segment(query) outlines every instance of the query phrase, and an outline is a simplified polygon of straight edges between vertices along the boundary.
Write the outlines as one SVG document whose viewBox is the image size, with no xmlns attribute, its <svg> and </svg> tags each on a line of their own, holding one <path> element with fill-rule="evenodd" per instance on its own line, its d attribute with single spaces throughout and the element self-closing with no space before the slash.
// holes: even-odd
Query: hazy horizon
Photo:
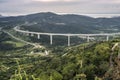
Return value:
<svg viewBox="0 0 120 80">
<path fill-rule="evenodd" d="M 68 14 L 69 16 L 69 14 L 80 15 L 91 17 L 96 18 L 102 17 L 109 18 L 116 17 L 120 17 L 120 14 L 86 14 L 72 13 L 59 13 L 51 12 L 59 15 L 64 15 Z M 33 12 L 35 13 L 30 13 L 22 14 L 10 15 L 4 14 L 0 14 L 2 16 L 8 17 L 11 16 L 23 16 L 32 14 L 43 13 L 48 13 L 46 12 Z"/>
<path fill-rule="evenodd" d="M 53 12 L 59 14 L 66 14 L 64 13 L 70 14 L 87 15 L 93 17 L 109 17 L 120 16 L 120 0 L 0 0 L 0 14 L 4 15 L 5 16 L 13 16 L 24 15 L 36 13 L 43 12 Z"/>
</svg>

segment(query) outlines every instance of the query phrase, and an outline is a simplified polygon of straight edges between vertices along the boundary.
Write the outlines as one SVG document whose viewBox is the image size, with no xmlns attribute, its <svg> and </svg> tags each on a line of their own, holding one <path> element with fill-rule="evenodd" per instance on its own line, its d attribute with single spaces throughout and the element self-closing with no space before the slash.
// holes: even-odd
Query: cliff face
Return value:
<svg viewBox="0 0 120 80">
<path fill-rule="evenodd" d="M 113 71 L 113 80 L 120 80 L 120 59 L 116 58 L 115 63 L 115 65 Z"/>
<path fill-rule="evenodd" d="M 114 62 L 114 66 L 107 71 L 104 77 L 105 80 L 107 79 L 108 80 L 120 80 L 120 58 L 115 58 Z"/>
</svg>

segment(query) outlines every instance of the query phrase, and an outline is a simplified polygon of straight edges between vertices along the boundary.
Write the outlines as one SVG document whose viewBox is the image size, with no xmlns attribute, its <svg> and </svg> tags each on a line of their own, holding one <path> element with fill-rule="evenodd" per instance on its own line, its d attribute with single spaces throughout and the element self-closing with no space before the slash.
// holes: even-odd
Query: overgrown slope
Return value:
<svg viewBox="0 0 120 80">
<path fill-rule="evenodd" d="M 77 46 L 67 47 L 62 48 L 60 47 L 54 47 L 51 49 L 53 53 L 47 56 L 41 56 L 36 54 L 32 55 L 25 55 L 31 51 L 31 48 L 22 46 L 21 47 L 16 49 L 17 46 L 12 47 L 12 49 L 7 50 L 6 48 L 2 50 L 0 50 L 0 80 L 9 80 L 10 78 L 13 80 L 18 79 L 16 80 L 20 80 L 21 77 L 22 79 L 22 80 L 26 79 L 31 80 L 72 80 L 82 79 L 81 78 L 85 80 L 93 80 L 98 77 L 104 80 L 119 80 L 120 78 L 119 72 L 118 72 L 120 67 L 119 64 L 119 58 L 118 56 L 120 48 L 118 47 L 117 46 L 113 52 L 112 59 L 113 65 L 114 66 L 110 67 L 110 55 L 112 52 L 111 50 L 113 46 L 115 43 L 119 43 L 119 39 L 117 40 L 115 40 L 106 42 L 88 43 L 81 44 Z M 8 40 L 12 42 L 7 42 L 8 38 L 4 38 L 8 35 L 3 34 L 5 35 L 1 38 L 0 39 L 0 45 L 4 43 L 5 41 L 5 44 L 14 44 L 12 39 L 10 39 Z"/>
</svg>

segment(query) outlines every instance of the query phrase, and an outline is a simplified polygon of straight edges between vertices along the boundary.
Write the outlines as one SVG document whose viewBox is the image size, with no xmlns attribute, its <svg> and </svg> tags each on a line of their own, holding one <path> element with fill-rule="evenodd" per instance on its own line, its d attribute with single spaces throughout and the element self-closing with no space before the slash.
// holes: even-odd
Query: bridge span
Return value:
<svg viewBox="0 0 120 80">
<path fill-rule="evenodd" d="M 72 34 L 58 33 L 47 33 L 39 32 L 35 32 L 29 31 L 21 30 L 19 26 L 15 26 L 17 27 L 14 27 L 14 30 L 18 32 L 27 34 L 31 34 L 31 36 L 36 35 L 37 35 L 37 38 L 40 39 L 40 35 L 46 35 L 50 36 L 50 43 L 52 46 L 53 42 L 53 36 L 66 36 L 68 39 L 68 46 L 70 46 L 70 38 L 73 36 L 80 37 L 78 38 L 83 38 L 87 39 L 87 43 L 88 42 L 91 40 L 95 40 L 95 38 L 93 37 L 104 36 L 106 37 L 106 41 L 108 41 L 110 36 L 113 36 L 120 35 L 120 33 L 107 33 L 93 34 Z"/>
</svg>

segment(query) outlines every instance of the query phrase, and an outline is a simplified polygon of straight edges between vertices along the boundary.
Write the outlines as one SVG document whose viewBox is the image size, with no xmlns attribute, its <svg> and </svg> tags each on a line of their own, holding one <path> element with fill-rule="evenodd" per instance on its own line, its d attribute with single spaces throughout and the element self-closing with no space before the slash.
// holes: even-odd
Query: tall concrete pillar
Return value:
<svg viewBox="0 0 120 80">
<path fill-rule="evenodd" d="M 107 35 L 106 37 L 106 41 L 108 41 L 109 40 L 109 36 Z"/>
<path fill-rule="evenodd" d="M 50 35 L 50 43 L 52 46 L 53 42 L 53 35 Z"/>
<path fill-rule="evenodd" d="M 33 32 L 32 34 L 31 32 L 31 36 L 34 36 Z"/>
<path fill-rule="evenodd" d="M 37 34 L 37 38 L 40 39 L 40 34 Z"/>
<path fill-rule="evenodd" d="M 68 35 L 68 46 L 70 46 L 70 35 Z"/>
<path fill-rule="evenodd" d="M 27 36 L 29 36 L 29 33 L 26 33 Z"/>
<path fill-rule="evenodd" d="M 89 42 L 90 41 L 90 37 L 88 35 L 87 37 L 87 42 Z"/>
</svg>

